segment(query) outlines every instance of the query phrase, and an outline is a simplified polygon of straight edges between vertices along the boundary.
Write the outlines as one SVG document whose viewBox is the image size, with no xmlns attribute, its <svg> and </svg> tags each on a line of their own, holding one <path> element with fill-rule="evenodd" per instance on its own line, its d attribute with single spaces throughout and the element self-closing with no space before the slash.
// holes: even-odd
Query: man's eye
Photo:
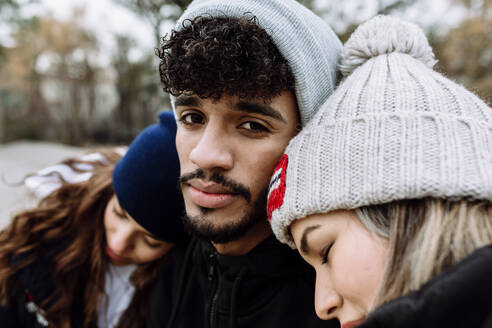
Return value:
<svg viewBox="0 0 492 328">
<path fill-rule="evenodd" d="M 196 113 L 187 113 L 180 118 L 180 122 L 190 125 L 193 124 L 202 124 L 203 122 L 203 117 L 200 115 Z"/>
<path fill-rule="evenodd" d="M 246 130 L 257 133 L 265 132 L 269 132 L 270 131 L 268 128 L 261 124 L 253 121 L 249 121 L 240 125 L 240 127 Z"/>
</svg>

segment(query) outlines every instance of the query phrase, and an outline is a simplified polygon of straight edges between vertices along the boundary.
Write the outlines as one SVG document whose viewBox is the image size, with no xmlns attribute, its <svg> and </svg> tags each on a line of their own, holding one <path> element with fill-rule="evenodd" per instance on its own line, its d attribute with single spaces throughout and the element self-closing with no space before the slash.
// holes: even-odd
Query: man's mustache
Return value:
<svg viewBox="0 0 492 328">
<path fill-rule="evenodd" d="M 249 188 L 240 183 L 228 178 L 219 172 L 213 172 L 207 177 L 203 169 L 199 168 L 194 171 L 189 173 L 186 173 L 180 176 L 179 181 L 181 184 L 185 183 L 190 180 L 195 179 L 200 179 L 204 181 L 211 181 L 221 185 L 229 190 L 233 193 L 237 194 L 246 199 L 248 203 L 251 201 L 251 193 Z"/>
</svg>

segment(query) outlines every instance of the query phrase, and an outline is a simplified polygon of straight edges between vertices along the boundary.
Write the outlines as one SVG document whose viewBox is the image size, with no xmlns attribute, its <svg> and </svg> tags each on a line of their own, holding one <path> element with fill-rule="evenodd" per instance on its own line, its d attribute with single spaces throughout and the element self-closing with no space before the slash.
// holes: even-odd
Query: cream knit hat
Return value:
<svg viewBox="0 0 492 328">
<path fill-rule="evenodd" d="M 302 125 L 305 126 L 335 88 L 337 65 L 342 48 L 342 44 L 334 32 L 326 22 L 295 0 L 194 0 L 179 19 L 175 27 L 176 31 L 182 29 L 183 22 L 198 16 L 229 17 L 238 18 L 248 14 L 256 16 L 258 25 L 265 30 L 272 39 L 279 51 L 288 63 L 295 79 L 295 91 Z M 171 97 L 171 103 L 174 109 L 174 97 Z"/>
<path fill-rule="evenodd" d="M 288 228 L 293 221 L 317 213 L 324 213 L 337 209 L 352 209 L 367 205 L 380 204 L 396 200 L 427 197 L 484 199 L 492 201 L 492 109 L 472 93 L 431 69 L 435 62 L 433 53 L 422 30 L 413 24 L 389 16 L 378 16 L 359 26 L 344 46 L 340 67 L 346 78 L 306 127 L 289 144 L 272 177 L 268 202 L 268 212 L 273 231 L 279 240 L 294 247 Z"/>
</svg>

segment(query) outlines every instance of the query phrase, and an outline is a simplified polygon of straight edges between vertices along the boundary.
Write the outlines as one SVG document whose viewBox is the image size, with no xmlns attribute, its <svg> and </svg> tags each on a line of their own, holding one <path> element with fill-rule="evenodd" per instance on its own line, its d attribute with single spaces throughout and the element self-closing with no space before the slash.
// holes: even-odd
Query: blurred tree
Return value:
<svg viewBox="0 0 492 328">
<path fill-rule="evenodd" d="M 413 0 L 404 0 L 390 1 L 390 2 L 382 0 L 377 0 L 377 14 L 389 15 L 398 10 L 400 10 L 408 7 L 412 5 L 417 1 Z"/>
<path fill-rule="evenodd" d="M 13 0 L 0 0 L 0 16 L 2 19 L 6 19 L 10 18 L 7 16 L 11 16 L 13 12 L 17 12 L 18 8 L 19 10 L 19 5 L 17 1 Z"/>
<path fill-rule="evenodd" d="M 40 77 L 38 73 L 35 69 L 37 59 L 42 52 L 42 47 L 36 40 L 36 32 L 39 22 L 35 19 L 21 21 L 17 25 L 17 30 L 13 36 L 16 46 L 12 48 L 5 48 L 5 61 L 1 68 L 2 80 L 1 78 L 0 87 L 3 91 L 2 108 L 4 123 L 4 131 L 6 138 L 11 137 L 19 132 L 23 136 L 28 129 L 30 137 L 40 136 L 40 131 L 34 127 L 31 129 L 28 125 L 35 122 L 38 113 L 40 117 L 44 117 L 45 111 L 44 101 L 40 96 Z M 16 132 L 13 132 L 13 122 L 21 121 L 22 118 L 31 117 L 27 115 L 33 115 L 32 118 L 16 126 Z M 22 101 L 11 101 L 19 96 L 17 95 L 22 95 Z"/>
<path fill-rule="evenodd" d="M 149 22 L 153 29 L 156 47 L 160 44 L 161 32 L 161 27 L 164 22 L 175 22 L 192 0 L 116 0 L 116 2 L 128 8 L 142 17 Z"/>
<path fill-rule="evenodd" d="M 168 96 L 160 91 L 160 82 L 157 69 L 157 58 L 152 52 L 139 61 L 130 61 L 128 57 L 129 52 L 135 47 L 134 41 L 124 36 L 117 36 L 117 52 L 113 59 L 113 66 L 117 73 L 116 87 L 119 98 L 119 104 L 116 108 L 114 122 L 121 124 L 126 128 L 115 130 L 117 141 L 130 141 L 138 132 L 142 128 L 155 120 L 155 114 L 162 109 L 162 103 L 168 103 Z M 162 35 L 162 29 L 166 23 L 173 24 L 192 0 L 115 0 L 115 2 L 129 9 L 140 16 L 149 23 L 153 31 L 156 49 L 159 45 Z"/>
<path fill-rule="evenodd" d="M 444 31 L 444 35 L 436 32 L 442 27 L 442 22 L 436 20 L 434 25 L 425 31 L 434 50 L 436 56 L 439 61 L 438 68 L 448 75 L 476 92 L 484 99 L 491 101 L 492 87 L 492 0 L 450 0 L 449 5 L 462 7 L 466 13 L 463 19 L 456 28 Z M 336 28 L 341 40 L 345 42 L 359 24 L 364 20 L 377 14 L 393 14 L 405 18 L 405 11 L 413 6 L 424 0 L 382 0 L 362 1 L 353 0 L 349 2 L 327 1 L 313 3 L 322 6 L 316 9 L 320 15 L 334 27 Z"/>
<path fill-rule="evenodd" d="M 83 15 L 83 10 L 79 9 L 74 12 L 73 19 L 67 22 L 63 22 L 47 17 L 32 20 L 21 24 L 16 32 L 12 35 L 16 45 L 7 51 L 7 59 L 3 71 L 7 78 L 0 86 L 4 89 L 10 90 L 10 94 L 23 93 L 27 102 L 21 106 L 17 103 L 15 108 L 11 108 L 7 119 L 17 124 L 9 124 L 11 137 L 15 135 L 40 139 L 54 138 L 72 144 L 80 144 L 86 139 L 89 122 L 95 111 L 95 94 L 97 70 L 91 63 L 91 59 L 98 51 L 97 41 L 91 33 L 80 27 L 80 20 Z"/>
<path fill-rule="evenodd" d="M 23 20 L 19 17 L 19 11 L 20 5 L 17 0 L 0 0 L 0 29 L 5 29 L 9 28 L 13 29 L 17 27 L 16 25 Z M 6 139 L 6 133 L 5 129 L 6 121 L 6 112 L 5 105 L 11 98 L 9 94 L 4 90 L 0 86 L 0 143 Z M 5 79 L 5 74 L 2 74 L 3 68 L 5 64 L 6 59 L 6 55 L 8 48 L 3 44 L 3 40 L 0 39 L 0 82 Z M 34 2 L 37 0 L 26 0 L 26 2 Z"/>
<path fill-rule="evenodd" d="M 46 78 L 52 78 L 52 88 L 59 88 L 58 101 L 58 108 L 54 108 L 50 112 L 52 118 L 66 142 L 72 144 L 81 144 L 88 136 L 89 123 L 95 112 L 96 69 L 90 62 L 95 56 L 98 51 L 98 42 L 94 35 L 89 31 L 81 27 L 81 21 L 84 15 L 84 10 L 80 8 L 74 10 L 72 19 L 66 22 L 59 21 L 52 19 L 44 19 L 40 21 L 39 37 L 44 43 L 45 54 L 51 65 L 45 74 Z"/>
<path fill-rule="evenodd" d="M 302 4 L 306 7 L 312 10 L 316 10 L 315 6 L 314 5 L 316 1 L 317 0 L 297 0 L 298 2 Z"/>
<path fill-rule="evenodd" d="M 112 141 L 123 142 L 128 142 L 132 140 L 143 127 L 154 121 L 161 102 L 158 82 L 156 82 L 156 69 L 153 63 L 153 53 L 146 56 L 140 60 L 136 61 L 130 60 L 129 55 L 130 51 L 135 45 L 135 41 L 126 36 L 117 35 L 117 50 L 113 57 L 112 63 L 116 73 L 116 79 L 115 84 L 119 100 L 114 112 L 111 122 L 112 137 Z"/>
<path fill-rule="evenodd" d="M 127 36 L 116 36 L 117 42 L 117 51 L 113 58 L 113 63 L 116 73 L 116 87 L 119 98 L 119 103 L 116 108 L 114 124 L 116 125 L 115 130 L 118 134 L 120 139 L 129 139 L 132 134 L 132 127 L 134 123 L 133 113 L 139 97 L 142 74 L 143 70 L 142 63 L 133 63 L 129 60 L 128 55 L 131 48 L 135 46 L 135 42 Z"/>
<path fill-rule="evenodd" d="M 475 1 L 471 0 L 453 0 L 462 5 L 468 10 L 468 14 L 458 27 L 452 29 L 442 38 L 436 40 L 434 46 L 436 55 L 439 60 L 439 68 L 449 76 L 455 78 L 464 85 L 473 90 L 490 103 L 492 91 L 492 0 Z"/>
<path fill-rule="evenodd" d="M 26 3 L 40 0 L 0 0 L 0 28 L 6 25 L 11 32 L 11 41 L 8 47 L 0 41 L 0 143 L 7 138 L 26 137 L 56 140 L 73 144 L 92 142 L 128 142 L 145 126 L 155 120 L 155 113 L 161 109 L 167 97 L 161 90 L 156 64 L 157 58 L 150 52 L 137 59 L 131 55 L 138 47 L 135 41 L 126 36 L 115 35 L 116 49 L 110 58 L 112 64 L 99 68 L 100 50 L 94 33 L 82 28 L 83 10 L 76 10 L 72 19 L 66 23 L 47 17 L 24 19 L 19 15 L 19 8 Z M 483 97 L 490 99 L 492 88 L 492 22 L 492 0 L 448 0 L 452 5 L 462 7 L 467 13 L 456 28 L 435 34 L 433 28 L 426 31 L 439 61 L 439 69 L 476 91 Z M 359 0 L 343 1 L 297 0 L 329 21 L 344 42 L 360 22 L 378 14 L 395 14 L 404 18 L 425 0 Z M 192 0 L 112 0 L 138 14 L 152 26 L 156 47 L 160 44 L 163 29 L 172 25 Z M 441 21 L 436 20 L 435 28 L 443 25 Z"/>
<path fill-rule="evenodd" d="M 453 3 L 464 6 L 468 10 L 469 16 L 476 16 L 476 15 L 480 16 L 485 19 L 487 14 L 490 14 L 490 10 L 492 9 L 492 1 L 490 0 L 452 0 Z"/>
<path fill-rule="evenodd" d="M 0 0 L 0 28 L 6 28 L 7 26 L 11 28 L 16 28 L 17 23 L 22 23 L 23 19 L 19 15 L 20 4 L 18 0 Z M 1 68 L 2 60 L 4 60 L 5 50 L 6 52 L 5 45 L 2 44 L 2 40 L 0 38 L 0 70 Z M 38 0 L 25 0 L 24 3 L 31 3 L 38 2 Z"/>
<path fill-rule="evenodd" d="M 315 7 L 315 9 L 319 15 L 323 17 L 335 29 L 341 40 L 344 43 L 360 23 L 376 15 L 380 14 L 389 15 L 398 13 L 416 4 L 418 0 L 373 0 L 369 1 L 365 0 L 352 0 L 348 2 L 331 1 L 323 2 L 322 1 L 323 7 Z M 317 3 L 315 0 L 314 2 L 315 6 Z"/>
</svg>

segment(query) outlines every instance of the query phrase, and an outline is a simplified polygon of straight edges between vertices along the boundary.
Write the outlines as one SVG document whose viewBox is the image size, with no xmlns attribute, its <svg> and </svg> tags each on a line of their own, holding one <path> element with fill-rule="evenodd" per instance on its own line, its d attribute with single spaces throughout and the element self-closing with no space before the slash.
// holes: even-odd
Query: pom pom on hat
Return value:
<svg viewBox="0 0 492 328">
<path fill-rule="evenodd" d="M 434 66 L 436 62 L 433 52 L 423 31 L 415 24 L 393 17 L 380 15 L 364 23 L 356 29 L 344 46 L 342 58 L 339 67 L 344 76 L 351 74 L 354 70 L 372 58 L 382 55 L 396 52 L 400 53 L 407 54 L 420 61 L 430 68 Z"/>
<path fill-rule="evenodd" d="M 133 141 L 124 157 L 116 164 L 113 174 L 113 187 L 121 207 L 138 223 L 148 231 L 160 239 L 170 242 L 177 242 L 184 237 L 183 223 L 181 218 L 184 212 L 184 204 L 181 192 L 178 187 L 178 182 L 180 174 L 180 166 L 175 144 L 176 122 L 172 112 L 164 112 L 159 115 L 159 123 L 151 125 L 141 132 Z"/>
</svg>

